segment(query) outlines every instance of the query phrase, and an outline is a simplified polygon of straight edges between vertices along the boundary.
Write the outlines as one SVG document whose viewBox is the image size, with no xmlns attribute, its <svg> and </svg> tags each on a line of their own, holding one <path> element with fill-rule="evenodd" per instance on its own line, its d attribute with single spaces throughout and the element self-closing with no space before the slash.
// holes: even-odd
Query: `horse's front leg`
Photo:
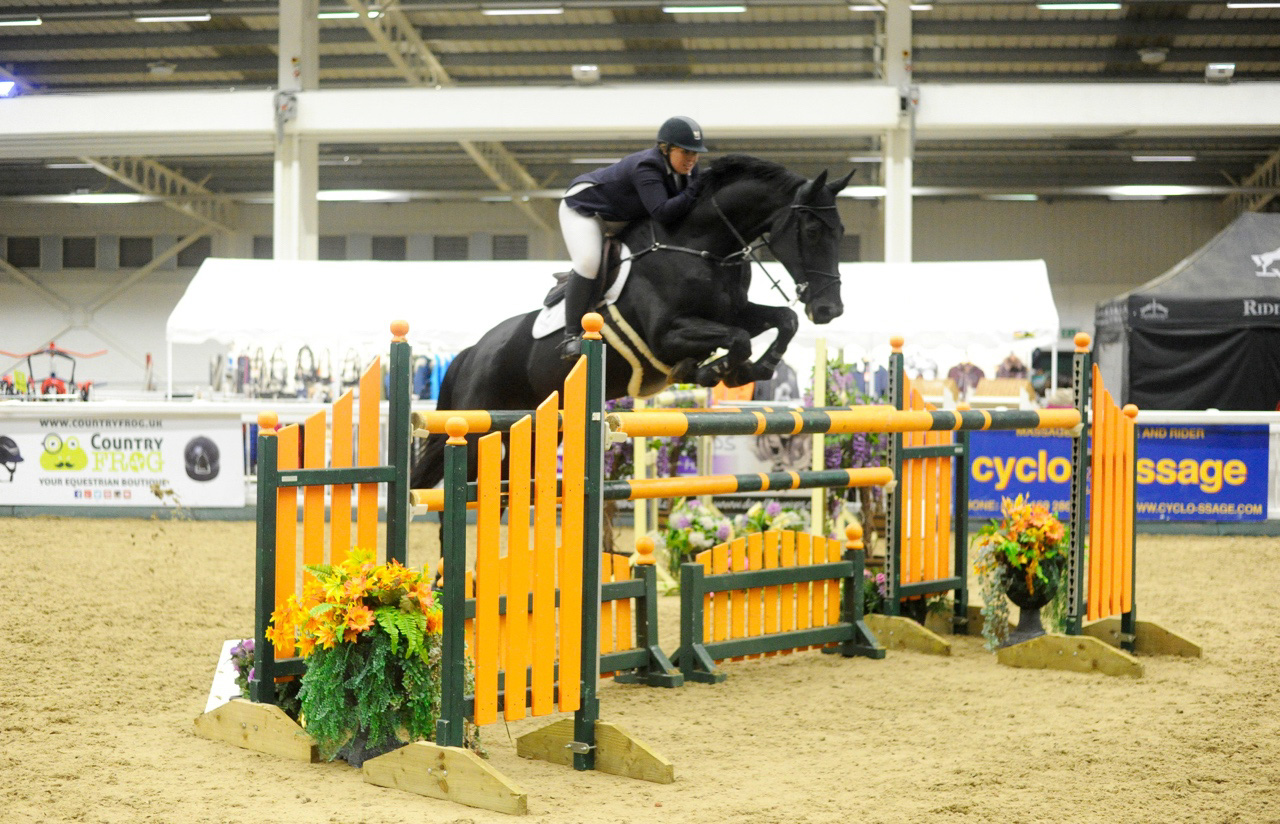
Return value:
<svg viewBox="0 0 1280 824">
<path fill-rule="evenodd" d="M 694 383 L 701 386 L 715 386 L 737 368 L 749 361 L 751 354 L 751 337 L 746 330 L 702 318 L 685 317 L 674 319 L 656 343 L 655 349 L 665 361 L 677 363 L 670 377 L 675 383 Z M 704 361 L 717 349 L 726 349 L 726 354 L 704 365 Z"/>
<path fill-rule="evenodd" d="M 771 329 L 778 330 L 775 339 L 754 363 L 746 359 L 738 363 L 724 379 L 727 386 L 739 386 L 755 381 L 771 380 L 789 344 L 798 330 L 798 318 L 795 312 L 788 307 L 747 304 L 746 311 L 739 315 L 744 329 L 752 338 Z"/>
</svg>

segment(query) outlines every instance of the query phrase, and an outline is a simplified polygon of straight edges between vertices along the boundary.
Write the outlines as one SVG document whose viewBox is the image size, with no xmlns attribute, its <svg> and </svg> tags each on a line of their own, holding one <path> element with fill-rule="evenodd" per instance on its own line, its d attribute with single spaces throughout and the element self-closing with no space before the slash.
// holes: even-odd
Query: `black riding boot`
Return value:
<svg viewBox="0 0 1280 824">
<path fill-rule="evenodd" d="M 596 281 L 581 276 L 575 271 L 571 271 L 567 280 L 564 300 L 565 306 L 565 326 L 563 338 L 558 348 L 562 360 L 572 360 L 578 358 L 581 353 L 582 318 L 591 308 L 596 289 Z"/>
</svg>

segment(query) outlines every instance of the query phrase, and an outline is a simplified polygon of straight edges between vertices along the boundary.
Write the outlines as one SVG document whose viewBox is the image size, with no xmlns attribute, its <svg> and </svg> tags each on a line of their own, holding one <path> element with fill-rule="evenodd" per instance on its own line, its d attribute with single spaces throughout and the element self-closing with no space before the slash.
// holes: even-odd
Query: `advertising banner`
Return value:
<svg viewBox="0 0 1280 824">
<path fill-rule="evenodd" d="M 241 427 L 234 418 L 169 418 L 88 411 L 82 408 L 51 408 L 46 415 L 2 420 L 0 435 L 0 505 L 149 507 L 158 506 L 210 507 L 241 507 L 245 502 Z"/>
<path fill-rule="evenodd" d="M 1263 520 L 1267 517 L 1269 427 L 1264 424 L 1199 426 L 1137 425 L 1136 495 L 1138 521 L 1177 520 L 1204 521 Z M 1030 431 L 1001 432 L 973 432 L 970 441 L 970 516 L 985 519 L 999 516 L 1001 498 L 1027 495 L 1031 501 L 1047 504 L 1060 518 L 1069 514 L 1071 440 L 1058 431 Z"/>
</svg>

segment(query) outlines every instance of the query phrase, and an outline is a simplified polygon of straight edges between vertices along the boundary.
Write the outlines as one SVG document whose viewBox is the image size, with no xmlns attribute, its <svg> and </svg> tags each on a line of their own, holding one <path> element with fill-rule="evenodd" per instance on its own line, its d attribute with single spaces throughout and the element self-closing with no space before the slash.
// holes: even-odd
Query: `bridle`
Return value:
<svg viewBox="0 0 1280 824">
<path fill-rule="evenodd" d="M 747 261 L 754 262 L 786 302 L 791 305 L 798 301 L 807 304 L 840 281 L 840 274 L 813 268 L 808 265 L 806 247 L 801 236 L 802 228 L 801 214 L 806 213 L 819 220 L 830 229 L 838 229 L 839 221 L 836 205 L 822 206 L 794 203 L 788 205 L 783 219 L 769 231 L 760 231 L 759 239 L 749 243 L 733 224 L 713 195 L 711 202 L 717 214 L 741 246 L 737 251 L 724 256 L 716 255 L 708 251 L 661 243 L 656 239 L 656 231 L 650 223 L 653 240 L 650 245 L 623 258 L 622 261 L 633 260 L 651 252 L 668 251 L 692 254 L 721 266 L 736 266 Z M 796 242 L 805 279 L 797 284 L 796 300 L 790 298 L 779 283 L 765 267 L 756 250 L 766 247 L 774 257 L 778 257 L 771 244 L 770 239 L 784 233 L 794 218 Z M 775 220 L 771 215 L 765 225 Z"/>
</svg>

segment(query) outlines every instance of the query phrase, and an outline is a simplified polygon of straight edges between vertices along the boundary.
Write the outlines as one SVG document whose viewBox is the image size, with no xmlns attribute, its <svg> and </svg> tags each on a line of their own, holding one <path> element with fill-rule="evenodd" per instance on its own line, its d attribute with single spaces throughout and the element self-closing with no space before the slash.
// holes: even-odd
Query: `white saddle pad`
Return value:
<svg viewBox="0 0 1280 824">
<path fill-rule="evenodd" d="M 551 307 L 544 307 L 535 320 L 532 330 L 532 338 L 539 339 L 563 330 L 565 326 L 565 300 L 561 300 Z M 631 265 L 630 257 L 630 250 L 624 245 L 620 251 L 623 259 L 618 276 L 604 296 L 600 304 L 606 306 L 612 304 L 616 301 L 625 285 Z"/>
</svg>

